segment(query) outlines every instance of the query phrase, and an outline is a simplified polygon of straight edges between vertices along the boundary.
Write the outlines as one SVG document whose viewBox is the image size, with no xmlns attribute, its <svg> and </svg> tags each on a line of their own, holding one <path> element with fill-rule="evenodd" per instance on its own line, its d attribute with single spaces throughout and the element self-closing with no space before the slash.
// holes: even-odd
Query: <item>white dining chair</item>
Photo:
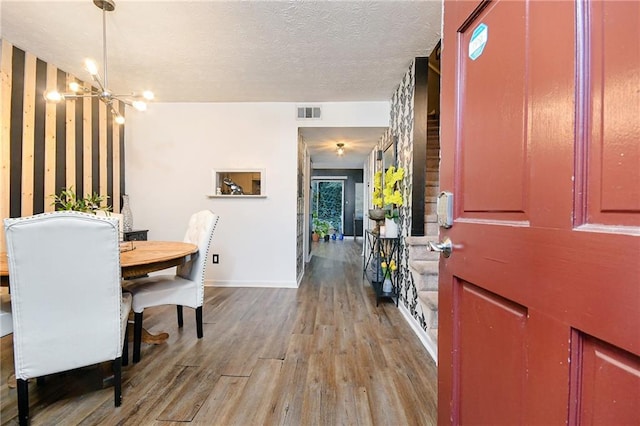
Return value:
<svg viewBox="0 0 640 426">
<path fill-rule="evenodd" d="M 13 317 L 13 338 L 15 375 L 17 380 L 19 424 L 24 425 L 29 423 L 28 380 L 107 361 L 112 361 L 114 376 L 114 394 L 115 406 L 121 406 L 121 365 L 126 363 L 126 324 L 132 301 L 131 294 L 122 294 L 120 261 L 118 220 L 79 212 L 64 211 L 4 220 Z"/>
<path fill-rule="evenodd" d="M 203 337 L 202 311 L 204 296 L 204 280 L 210 244 L 219 216 L 208 210 L 203 210 L 192 215 L 183 241 L 198 245 L 198 252 L 194 255 L 192 260 L 178 267 L 175 275 L 157 275 L 126 281 L 123 287 L 133 295 L 132 309 L 134 313 L 134 338 L 133 363 L 139 362 L 141 355 L 141 348 L 143 313 L 145 308 L 163 305 L 177 305 L 177 312 L 178 326 L 183 327 L 183 306 L 187 306 L 195 309 L 197 336 L 198 340 Z"/>
</svg>

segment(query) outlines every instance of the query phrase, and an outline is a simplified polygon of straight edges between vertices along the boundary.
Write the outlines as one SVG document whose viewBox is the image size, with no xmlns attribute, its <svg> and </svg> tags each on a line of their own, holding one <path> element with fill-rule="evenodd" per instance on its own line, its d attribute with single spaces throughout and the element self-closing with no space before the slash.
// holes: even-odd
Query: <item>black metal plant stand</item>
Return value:
<svg viewBox="0 0 640 426">
<path fill-rule="evenodd" d="M 363 278 L 366 277 L 374 289 L 376 294 L 376 306 L 378 306 L 379 300 L 384 298 L 391 299 L 398 306 L 399 283 L 398 283 L 397 274 L 391 272 L 389 278 L 392 284 L 391 291 L 383 291 L 384 275 L 381 266 L 382 261 L 389 265 L 393 259 L 399 267 L 399 237 L 393 238 L 387 238 L 369 230 L 365 230 L 365 247 L 370 248 L 363 258 Z"/>
</svg>

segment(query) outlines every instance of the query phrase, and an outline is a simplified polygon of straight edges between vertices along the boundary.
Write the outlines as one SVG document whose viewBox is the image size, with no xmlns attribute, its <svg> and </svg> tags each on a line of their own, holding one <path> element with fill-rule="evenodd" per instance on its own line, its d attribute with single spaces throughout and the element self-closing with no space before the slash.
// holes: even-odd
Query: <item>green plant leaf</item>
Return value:
<svg viewBox="0 0 640 426">
<path fill-rule="evenodd" d="M 78 198 L 76 193 L 73 189 L 73 185 L 68 188 L 62 189 L 59 194 L 55 194 L 51 195 L 56 210 L 61 211 L 66 211 L 70 210 L 84 212 L 92 212 L 96 210 L 111 211 L 111 206 L 107 205 L 103 206 L 101 204 L 107 201 L 109 197 L 107 196 L 101 196 L 95 192 L 91 195 L 84 198 Z"/>
</svg>

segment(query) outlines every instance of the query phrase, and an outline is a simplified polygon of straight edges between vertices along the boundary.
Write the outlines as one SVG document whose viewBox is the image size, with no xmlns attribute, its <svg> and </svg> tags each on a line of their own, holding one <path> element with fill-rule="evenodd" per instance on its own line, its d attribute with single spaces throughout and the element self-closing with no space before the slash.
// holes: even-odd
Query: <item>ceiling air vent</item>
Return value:
<svg viewBox="0 0 640 426">
<path fill-rule="evenodd" d="M 297 120 L 316 119 L 321 119 L 321 108 L 318 106 L 303 106 L 301 107 L 297 107 Z"/>
</svg>

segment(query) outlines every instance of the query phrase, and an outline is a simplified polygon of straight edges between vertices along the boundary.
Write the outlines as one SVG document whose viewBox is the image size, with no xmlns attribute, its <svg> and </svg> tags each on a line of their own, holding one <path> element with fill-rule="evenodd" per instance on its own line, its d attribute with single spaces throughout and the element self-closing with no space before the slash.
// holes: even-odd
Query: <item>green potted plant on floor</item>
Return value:
<svg viewBox="0 0 640 426">
<path fill-rule="evenodd" d="M 313 233 L 317 235 L 319 239 L 327 239 L 330 225 L 326 220 L 318 219 L 317 216 L 314 216 L 313 223 Z M 313 239 L 313 234 L 312 237 Z M 318 240 L 313 240 L 316 241 Z"/>
<path fill-rule="evenodd" d="M 314 212 L 312 216 L 312 241 L 314 242 L 318 242 L 319 240 L 319 235 L 318 230 L 319 220 L 317 214 L 317 212 Z"/>
</svg>

